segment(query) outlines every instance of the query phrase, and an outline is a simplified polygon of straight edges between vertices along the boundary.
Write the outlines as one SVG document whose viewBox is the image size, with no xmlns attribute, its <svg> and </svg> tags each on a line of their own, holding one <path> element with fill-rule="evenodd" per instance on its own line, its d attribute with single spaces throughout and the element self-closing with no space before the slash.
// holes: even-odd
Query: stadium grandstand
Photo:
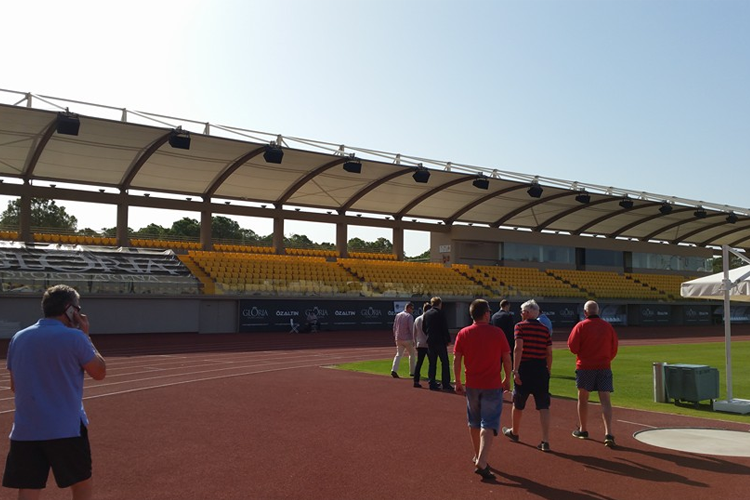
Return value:
<svg viewBox="0 0 750 500">
<path fill-rule="evenodd" d="M 395 309 L 405 300 L 419 302 L 437 294 L 449 304 L 448 317 L 455 328 L 468 323 L 467 304 L 476 297 L 519 302 L 535 297 L 558 325 L 570 326 L 580 317 L 582 303 L 590 298 L 600 301 L 608 321 L 626 325 L 709 324 L 720 317 L 720 303 L 680 299 L 679 283 L 712 272 L 711 261 L 721 244 L 744 252 L 750 243 L 750 215 L 746 209 L 679 198 L 383 152 L 21 92 L 0 90 L 0 194 L 21 201 L 18 227 L 0 227 L 0 336 L 6 336 L 37 318 L 40 292 L 53 283 L 66 282 L 80 290 L 100 333 L 292 331 L 312 310 L 327 329 L 388 328 Z M 116 236 L 69 234 L 31 225 L 32 198 L 117 206 Z M 129 237 L 128 216 L 131 207 L 200 212 L 200 238 L 168 240 Z M 237 241 L 212 241 L 211 222 L 214 215 L 260 217 L 274 220 L 272 246 L 247 245 Z M 284 247 L 284 223 L 291 220 L 333 224 L 336 232 L 335 250 Z M 393 254 L 348 252 L 348 227 L 354 225 L 392 230 Z M 404 260 L 404 231 L 422 231 L 430 233 L 429 263 Z M 744 311 L 737 310 L 732 319 L 748 320 Z"/>
</svg>

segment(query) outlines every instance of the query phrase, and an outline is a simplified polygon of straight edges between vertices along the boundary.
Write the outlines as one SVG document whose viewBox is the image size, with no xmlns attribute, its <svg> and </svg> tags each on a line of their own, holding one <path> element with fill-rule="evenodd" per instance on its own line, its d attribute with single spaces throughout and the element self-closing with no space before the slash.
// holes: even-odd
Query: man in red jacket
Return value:
<svg viewBox="0 0 750 500">
<path fill-rule="evenodd" d="M 585 319 L 574 326 L 568 340 L 568 346 L 571 352 L 577 356 L 576 367 L 576 382 L 578 390 L 578 402 L 577 407 L 579 422 L 579 427 L 571 433 L 575 438 L 584 439 L 588 438 L 587 424 L 589 393 L 594 390 L 598 391 L 599 399 L 601 404 L 605 435 L 604 445 L 611 448 L 615 446 L 615 441 L 612 432 L 612 408 L 609 394 L 614 391 L 611 367 L 611 362 L 616 356 L 618 348 L 618 340 L 614 328 L 608 323 L 599 317 L 599 305 L 593 301 L 587 301 L 584 306 Z"/>
</svg>

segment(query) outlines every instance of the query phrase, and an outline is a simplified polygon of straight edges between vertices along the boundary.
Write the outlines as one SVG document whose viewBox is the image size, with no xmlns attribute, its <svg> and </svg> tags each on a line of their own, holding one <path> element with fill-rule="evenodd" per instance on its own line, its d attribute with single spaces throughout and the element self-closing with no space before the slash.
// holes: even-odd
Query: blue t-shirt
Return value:
<svg viewBox="0 0 750 500">
<path fill-rule="evenodd" d="M 15 334 L 8 346 L 7 367 L 12 373 L 15 390 L 15 414 L 10 439 L 20 441 L 32 441 L 79 437 L 81 422 L 88 426 L 88 420 L 82 404 L 84 375 L 83 366 L 94 359 L 96 353 L 88 337 L 80 330 L 66 327 L 62 322 L 54 319 L 40 319 L 37 323 Z"/>
<path fill-rule="evenodd" d="M 539 322 L 546 326 L 548 329 L 550 334 L 554 333 L 553 332 L 553 326 L 551 320 L 546 316 L 547 315 L 543 313 L 541 314 L 540 314 L 538 318 L 537 318 Z"/>
</svg>

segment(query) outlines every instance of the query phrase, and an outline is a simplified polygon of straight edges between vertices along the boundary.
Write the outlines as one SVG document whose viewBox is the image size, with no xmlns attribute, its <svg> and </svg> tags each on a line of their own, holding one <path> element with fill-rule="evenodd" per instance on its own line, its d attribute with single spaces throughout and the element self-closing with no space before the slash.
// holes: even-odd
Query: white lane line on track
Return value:
<svg viewBox="0 0 750 500">
<path fill-rule="evenodd" d="M 225 365 L 252 362 L 260 363 L 279 362 L 291 362 L 296 359 L 319 359 L 323 361 L 329 359 L 340 359 L 344 356 L 354 355 L 361 356 L 362 351 L 352 350 L 351 352 L 347 351 L 333 353 L 309 352 L 297 352 L 281 356 L 260 356 L 256 354 L 241 356 L 236 355 L 211 357 L 200 356 L 190 357 L 191 365 L 198 363 L 215 365 L 220 363 Z M 148 363 L 140 365 L 133 363 L 124 366 L 120 365 L 108 367 L 108 377 L 122 376 L 160 370 L 164 371 L 184 368 L 186 364 L 184 359 L 178 361 L 169 360 L 157 365 L 150 359 Z M 382 353 L 372 352 L 366 354 L 381 357 Z M 128 371 L 120 373 L 124 370 L 132 370 L 140 368 L 139 372 Z"/>
<path fill-rule="evenodd" d="M 248 368 L 248 362 L 256 369 L 260 366 L 277 365 L 285 362 L 276 360 L 274 363 L 259 363 L 257 358 L 243 363 L 236 363 L 232 366 L 211 369 L 209 370 L 190 371 L 168 374 L 161 372 L 159 376 L 131 379 L 113 382 L 89 382 L 85 387 L 86 390 L 91 390 L 125 384 L 150 382 L 156 380 L 164 380 L 170 378 L 176 378 L 202 374 L 240 370 Z M 361 353 L 359 357 L 355 357 L 350 355 L 344 356 L 327 356 L 325 360 L 328 363 L 339 360 L 346 362 L 373 359 L 373 354 Z M 207 366 L 204 364 L 197 365 L 176 367 L 172 370 L 188 370 L 197 368 L 201 366 Z M 321 360 L 316 360 L 300 366 L 304 367 L 315 366 L 321 366 Z M 287 363 L 291 363 L 300 362 L 300 359 L 288 359 Z M 263 373 L 270 370 L 262 370 L 257 373 Z M 132 374 L 124 374 L 119 376 L 133 375 Z M 155 373 L 150 371 L 140 373 Z M 227 375 L 228 378 L 236 375 Z M 249 372 L 248 374 L 256 373 L 256 372 Z M 215 366 L 214 363 L 208 366 Z"/>
<path fill-rule="evenodd" d="M 211 363 L 232 363 L 250 361 L 269 361 L 286 360 L 298 358 L 319 358 L 321 359 L 333 357 L 338 359 L 346 355 L 362 355 L 362 351 L 356 350 L 349 351 L 341 351 L 333 353 L 321 352 L 299 352 L 280 354 L 274 353 L 270 355 L 258 353 L 239 353 L 231 355 L 219 355 L 211 356 L 199 355 L 181 358 L 176 360 L 170 359 L 157 363 L 152 359 L 145 359 L 143 363 L 132 362 L 125 365 L 108 362 L 108 367 L 112 366 L 115 369 L 120 370 L 129 367 L 161 367 L 173 365 L 178 366 L 188 363 L 202 362 Z M 367 352 L 368 355 L 383 355 L 383 353 L 373 352 Z"/>
<path fill-rule="evenodd" d="M 165 388 L 193 383 L 232 378 L 244 376 L 253 375 L 304 368 L 319 367 L 319 363 L 313 363 L 300 365 L 261 370 L 257 370 L 235 374 L 229 374 L 218 376 L 198 378 L 194 379 L 155 385 L 144 387 L 123 390 L 88 396 L 84 396 L 84 400 L 94 399 L 156 389 Z M 0 411 L 0 415 L 14 412 L 14 409 Z M 183 374 L 183 376 L 193 375 L 194 373 Z M 207 373 L 205 372 L 197 372 L 200 373 Z"/>
<path fill-rule="evenodd" d="M 641 427 L 655 429 L 659 427 L 651 426 L 646 424 L 634 422 L 623 420 L 617 420 L 617 422 L 634 425 L 637 426 Z"/>
<path fill-rule="evenodd" d="M 250 362 L 255 369 L 265 365 L 300 362 L 313 362 L 302 366 L 317 366 L 345 362 L 378 359 L 386 355 L 390 356 L 391 349 L 380 346 L 369 346 L 361 347 L 347 346 L 347 348 L 335 348 L 331 351 L 324 348 L 281 350 L 277 349 L 234 352 L 218 349 L 214 352 L 190 352 L 180 356 L 172 355 L 143 355 L 133 358 L 109 358 L 108 363 L 109 367 L 107 380 L 141 374 L 163 375 L 127 381 L 98 384 L 87 381 L 86 391 L 100 387 L 131 382 L 135 383 L 163 379 L 165 372 L 197 368 L 194 364 L 186 362 L 201 358 L 201 365 L 205 366 L 206 360 L 215 368 L 219 362 L 226 368 L 198 372 L 207 373 L 213 371 L 245 369 Z M 171 374 L 172 378 L 194 375 L 195 372 Z M 13 401 L 13 395 L 7 398 L 0 398 L 0 402 Z M 134 368 L 139 369 L 139 372 L 127 371 Z M 9 391 L 9 387 L 4 390 L 0 387 L 1 392 Z M 232 367 L 226 364 L 232 362 Z M 5 379 L 10 380 L 6 374 Z M 176 366 L 164 366 L 171 364 Z"/>
</svg>

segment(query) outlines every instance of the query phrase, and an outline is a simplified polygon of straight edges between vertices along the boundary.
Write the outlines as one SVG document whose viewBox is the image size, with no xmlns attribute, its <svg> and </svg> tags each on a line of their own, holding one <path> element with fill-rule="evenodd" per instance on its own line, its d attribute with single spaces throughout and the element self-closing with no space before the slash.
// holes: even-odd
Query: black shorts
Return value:
<svg viewBox="0 0 750 500">
<path fill-rule="evenodd" d="M 81 436 L 79 437 L 39 441 L 19 441 L 11 440 L 3 480 L 3 487 L 22 489 L 42 489 L 46 487 L 50 468 L 52 469 L 58 488 L 66 488 L 92 477 L 92 466 L 90 446 L 86 427 L 81 423 Z"/>
<path fill-rule="evenodd" d="M 530 395 L 534 395 L 535 405 L 537 410 L 549 409 L 551 401 L 549 390 L 550 375 L 546 365 L 546 360 L 533 360 L 522 362 L 519 367 L 519 375 L 523 385 L 514 386 L 513 393 L 513 405 L 518 410 L 524 410 L 526 405 L 527 400 Z"/>
</svg>

